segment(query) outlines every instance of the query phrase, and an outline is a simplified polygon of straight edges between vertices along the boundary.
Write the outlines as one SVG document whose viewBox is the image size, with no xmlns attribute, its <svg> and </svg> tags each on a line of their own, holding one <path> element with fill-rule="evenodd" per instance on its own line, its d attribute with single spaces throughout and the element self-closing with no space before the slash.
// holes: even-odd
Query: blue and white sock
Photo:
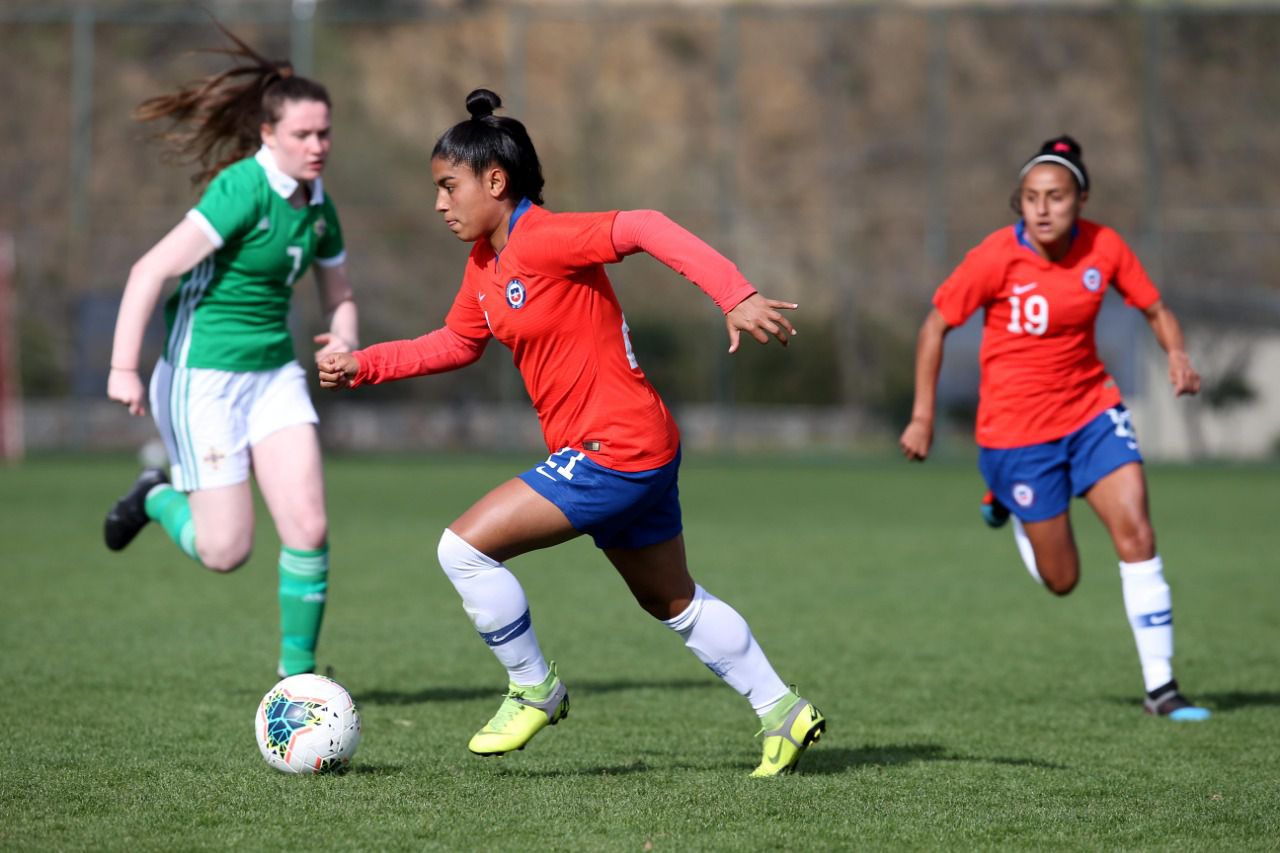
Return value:
<svg viewBox="0 0 1280 853">
<path fill-rule="evenodd" d="M 731 607 L 708 593 L 701 586 L 695 586 L 695 594 L 689 606 L 677 616 L 662 622 L 684 639 L 687 648 L 715 674 L 747 699 L 758 715 L 762 716 L 790 694 L 787 685 L 778 677 L 753 635 L 745 619 Z"/>
<path fill-rule="evenodd" d="M 549 669 L 537 641 L 526 596 L 518 580 L 503 564 L 481 553 L 446 527 L 438 547 L 438 557 L 443 570 L 461 597 L 464 609 L 482 638 L 507 671 L 510 683 L 517 685 L 538 685 L 546 679 Z"/>
<path fill-rule="evenodd" d="M 1125 608 L 1135 640 L 1142 668 L 1145 689 L 1149 692 L 1166 684 L 1173 679 L 1171 661 L 1173 654 L 1173 624 L 1170 589 L 1163 576 L 1161 558 L 1158 554 L 1151 559 L 1134 563 L 1119 562 Z"/>
</svg>

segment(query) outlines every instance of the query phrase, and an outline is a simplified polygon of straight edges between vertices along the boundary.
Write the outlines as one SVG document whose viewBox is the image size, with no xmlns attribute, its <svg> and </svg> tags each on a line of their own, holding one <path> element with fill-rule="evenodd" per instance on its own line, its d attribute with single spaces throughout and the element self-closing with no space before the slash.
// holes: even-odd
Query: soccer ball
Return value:
<svg viewBox="0 0 1280 853">
<path fill-rule="evenodd" d="M 337 682 L 324 676 L 309 673 L 290 676 L 277 683 L 260 701 L 255 720 L 255 733 L 262 756 L 270 766 L 282 772 L 300 774 L 341 773 L 347 769 L 361 739 L 361 723 L 359 713 L 350 694 Z"/>
</svg>

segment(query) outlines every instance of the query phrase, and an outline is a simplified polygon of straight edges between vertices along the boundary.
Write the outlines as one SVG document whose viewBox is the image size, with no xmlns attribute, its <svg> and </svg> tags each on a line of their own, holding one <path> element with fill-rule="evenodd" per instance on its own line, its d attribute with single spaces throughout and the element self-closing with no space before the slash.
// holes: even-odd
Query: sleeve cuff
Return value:
<svg viewBox="0 0 1280 853">
<path fill-rule="evenodd" d="M 199 210 L 193 208 L 187 212 L 186 217 L 199 227 L 216 249 L 221 249 L 225 242 L 223 238 L 209 221 Z"/>
<path fill-rule="evenodd" d="M 330 258 L 315 258 L 314 263 L 322 267 L 336 267 L 346 262 L 347 254 L 344 249 L 337 255 Z"/>
</svg>

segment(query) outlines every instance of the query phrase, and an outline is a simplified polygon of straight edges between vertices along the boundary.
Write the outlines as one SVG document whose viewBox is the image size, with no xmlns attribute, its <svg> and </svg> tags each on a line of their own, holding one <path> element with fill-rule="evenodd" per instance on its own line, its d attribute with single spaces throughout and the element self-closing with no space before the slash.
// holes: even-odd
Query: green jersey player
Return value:
<svg viewBox="0 0 1280 853">
<path fill-rule="evenodd" d="M 331 148 L 329 95 L 321 84 L 293 74 L 290 64 L 269 61 L 224 29 L 235 45 L 236 66 L 190 87 L 145 101 L 136 112 L 140 120 L 169 120 L 179 130 L 167 136 L 204 168 L 195 179 L 209 182 L 199 203 L 132 267 L 117 317 L 107 393 L 135 415 L 146 415 L 145 392 L 138 368 L 143 331 L 169 277 L 181 282 L 165 306 L 167 342 L 150 380 L 150 407 L 170 457 L 170 470 L 147 469 L 105 517 L 106 546 L 121 551 L 150 520 L 156 520 L 180 549 L 210 570 L 227 573 L 246 562 L 252 546 L 254 514 L 248 475 L 252 471 L 283 543 L 278 567 L 282 641 L 277 670 L 282 676 L 312 670 L 327 590 L 328 536 L 316 413 L 307 392 L 305 373 L 295 359 L 287 317 L 292 290 L 305 271 L 313 267 L 330 330 L 315 337 L 319 357 L 357 347 L 357 320 L 338 217 L 320 178 Z"/>
</svg>

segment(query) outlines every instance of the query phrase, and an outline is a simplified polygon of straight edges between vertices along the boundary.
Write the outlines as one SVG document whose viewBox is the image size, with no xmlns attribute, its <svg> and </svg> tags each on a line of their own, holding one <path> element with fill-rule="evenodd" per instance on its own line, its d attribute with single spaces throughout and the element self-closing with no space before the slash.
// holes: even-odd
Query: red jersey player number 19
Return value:
<svg viewBox="0 0 1280 853">
<path fill-rule="evenodd" d="M 1185 350 L 1181 327 L 1129 247 L 1114 230 L 1080 217 L 1091 187 L 1078 142 L 1065 135 L 1048 141 L 1022 167 L 1011 203 L 1020 220 L 982 240 L 940 286 L 917 339 L 914 412 L 898 443 L 907 459 L 926 459 L 933 439 L 937 383 L 946 333 L 980 309 L 985 311 L 976 435 L 980 470 L 989 488 L 982 505 L 984 519 L 995 528 L 1011 520 L 1016 546 L 1031 577 L 1057 595 L 1067 595 L 1080 580 L 1079 558 L 1069 518 L 1070 499 L 1081 496 L 1105 523 L 1119 558 L 1125 607 L 1136 640 L 1146 694 L 1142 705 L 1148 713 L 1174 720 L 1204 720 L 1210 714 L 1183 697 L 1172 673 L 1173 635 L 1171 598 L 1147 509 L 1147 488 L 1136 434 L 1118 387 L 1097 355 L 1094 327 L 1106 289 L 1113 286 L 1129 305 L 1143 312 L 1168 357 L 1168 373 L 1174 394 L 1197 393 L 1200 381 Z"/>
</svg>

